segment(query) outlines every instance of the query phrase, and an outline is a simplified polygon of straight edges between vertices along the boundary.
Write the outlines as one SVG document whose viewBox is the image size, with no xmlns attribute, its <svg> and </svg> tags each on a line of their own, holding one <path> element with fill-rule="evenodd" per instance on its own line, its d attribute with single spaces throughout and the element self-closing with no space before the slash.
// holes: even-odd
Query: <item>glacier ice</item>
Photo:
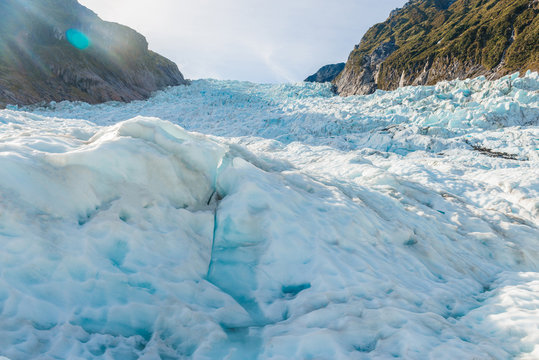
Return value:
<svg viewBox="0 0 539 360">
<path fill-rule="evenodd" d="M 12 360 L 33 358 L 162 359 L 347 359 L 424 358 L 531 359 L 539 357 L 539 126 L 539 74 L 530 72 L 523 77 L 509 76 L 493 82 L 481 78 L 346 98 L 334 97 L 328 85 L 306 84 L 264 85 L 230 81 L 198 80 L 189 87 L 175 87 L 159 93 L 148 101 L 94 105 L 66 102 L 0 112 L 0 355 Z"/>
</svg>

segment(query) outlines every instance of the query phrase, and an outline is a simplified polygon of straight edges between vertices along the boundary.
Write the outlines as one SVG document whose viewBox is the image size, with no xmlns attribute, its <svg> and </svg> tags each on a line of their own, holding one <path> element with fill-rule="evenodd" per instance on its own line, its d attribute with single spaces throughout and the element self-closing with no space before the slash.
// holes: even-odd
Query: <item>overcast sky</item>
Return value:
<svg viewBox="0 0 539 360">
<path fill-rule="evenodd" d="M 300 81 L 325 64 L 344 62 L 355 45 L 370 26 L 386 19 L 392 9 L 402 6 L 407 0 L 163 0 L 78 0 L 104 19 L 128 25 L 146 36 L 151 49 L 176 62 L 185 77 L 192 79 L 209 78 L 247 80 L 257 82 L 271 82 Z"/>
</svg>

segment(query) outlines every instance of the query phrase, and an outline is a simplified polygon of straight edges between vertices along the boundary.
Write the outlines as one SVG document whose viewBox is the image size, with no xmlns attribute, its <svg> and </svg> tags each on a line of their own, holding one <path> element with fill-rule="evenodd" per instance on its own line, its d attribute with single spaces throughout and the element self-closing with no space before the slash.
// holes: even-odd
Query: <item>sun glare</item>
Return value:
<svg viewBox="0 0 539 360">
<path fill-rule="evenodd" d="M 91 45 L 90 39 L 83 33 L 81 31 L 74 29 L 70 29 L 66 31 L 66 37 L 69 42 L 70 43 L 76 48 L 80 50 L 83 50 L 87 48 Z"/>
</svg>

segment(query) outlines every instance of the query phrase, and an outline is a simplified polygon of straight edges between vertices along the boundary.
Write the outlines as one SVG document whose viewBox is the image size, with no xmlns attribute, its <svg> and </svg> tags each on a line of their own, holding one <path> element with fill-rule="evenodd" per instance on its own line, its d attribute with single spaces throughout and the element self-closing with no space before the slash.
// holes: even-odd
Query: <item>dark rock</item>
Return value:
<svg viewBox="0 0 539 360">
<path fill-rule="evenodd" d="M 339 63 L 337 64 L 333 64 L 324 66 L 321 68 L 314 74 L 305 79 L 306 82 L 320 82 L 318 83 L 331 82 L 341 73 L 345 66 L 345 63 Z"/>
<path fill-rule="evenodd" d="M 68 100 L 95 103 L 110 101 L 128 101 L 148 98 L 152 92 L 163 88 L 187 83 L 175 64 L 169 60 L 149 50 L 147 41 L 143 36 L 128 27 L 114 23 L 102 21 L 97 15 L 74 0 L 0 0 L 0 107 L 10 104 L 25 105 L 43 102 Z"/>
<path fill-rule="evenodd" d="M 360 73 L 356 73 L 355 71 L 343 73 L 339 83 L 344 84 L 340 89 L 336 90 L 341 93 L 345 92 L 352 94 L 369 94 L 374 92 L 377 88 L 378 77 L 382 63 L 398 48 L 392 40 L 381 44 L 369 55 L 364 55 L 362 62 L 362 66 L 358 69 Z"/>
<path fill-rule="evenodd" d="M 369 94 L 377 89 L 390 90 L 409 85 L 431 85 L 443 80 L 463 79 L 482 75 L 494 79 L 517 71 L 523 74 L 528 70 L 539 71 L 539 0 L 411 0 L 403 8 L 392 11 L 387 20 L 370 28 L 361 41 L 351 53 L 344 69 L 334 81 L 338 93 L 342 95 Z"/>
</svg>

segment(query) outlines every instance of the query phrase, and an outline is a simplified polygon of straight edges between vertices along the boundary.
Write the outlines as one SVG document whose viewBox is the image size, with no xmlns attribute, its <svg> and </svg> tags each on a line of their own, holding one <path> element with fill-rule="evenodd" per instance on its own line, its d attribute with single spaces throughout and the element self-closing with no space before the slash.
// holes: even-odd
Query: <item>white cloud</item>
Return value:
<svg viewBox="0 0 539 360">
<path fill-rule="evenodd" d="M 345 61 L 349 53 L 368 27 L 387 18 L 389 11 L 404 4 L 407 0 L 275 0 L 271 1 L 253 0 L 151 0 L 79 0 L 82 4 L 93 10 L 105 20 L 118 22 L 130 26 L 146 36 L 152 49 L 176 62 L 187 78 L 203 78 L 208 77 L 266 82 L 297 81 L 303 79 L 325 64 Z"/>
</svg>

